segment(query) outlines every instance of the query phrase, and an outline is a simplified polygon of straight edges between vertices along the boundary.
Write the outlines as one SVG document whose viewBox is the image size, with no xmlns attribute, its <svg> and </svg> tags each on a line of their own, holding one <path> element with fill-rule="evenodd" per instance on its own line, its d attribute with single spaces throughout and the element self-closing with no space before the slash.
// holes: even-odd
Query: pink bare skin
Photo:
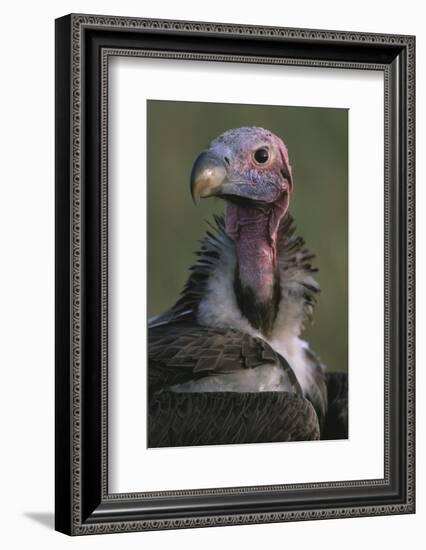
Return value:
<svg viewBox="0 0 426 550">
<path fill-rule="evenodd" d="M 252 289 L 258 301 L 264 302 L 272 298 L 275 275 L 277 271 L 276 244 L 276 235 L 279 224 L 288 207 L 288 195 L 284 194 L 270 209 L 255 207 L 241 207 L 231 203 L 227 204 L 225 216 L 226 228 L 228 234 L 235 242 L 239 276 L 243 287 L 248 287 Z"/>
</svg>

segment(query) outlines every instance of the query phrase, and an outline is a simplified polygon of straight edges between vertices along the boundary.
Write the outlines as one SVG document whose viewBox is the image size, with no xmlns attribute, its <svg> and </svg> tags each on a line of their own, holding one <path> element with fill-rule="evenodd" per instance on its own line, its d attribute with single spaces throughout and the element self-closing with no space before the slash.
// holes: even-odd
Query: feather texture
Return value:
<svg viewBox="0 0 426 550">
<path fill-rule="evenodd" d="M 313 257 L 305 247 L 304 240 L 296 235 L 292 217 L 288 213 L 281 222 L 277 234 L 277 254 L 280 273 L 281 301 L 272 335 L 269 340 L 251 326 L 237 306 L 233 285 L 233 280 L 236 260 L 233 240 L 227 235 L 223 217 L 216 216 L 196 253 L 197 259 L 190 269 L 189 277 L 180 297 L 174 306 L 149 322 L 150 387 L 172 387 L 177 391 L 233 391 L 240 385 L 240 391 L 255 391 L 255 376 L 245 384 L 234 376 L 222 376 L 239 370 L 247 356 L 242 353 L 243 348 L 250 352 L 249 340 L 255 350 L 261 345 L 275 355 L 262 365 L 285 365 L 286 377 L 290 371 L 302 389 L 302 393 L 312 401 L 321 421 L 324 417 L 327 404 L 323 368 L 319 360 L 300 337 L 304 322 L 310 319 L 319 287 L 313 276 L 316 270 L 311 264 Z M 281 390 L 294 391 L 286 380 L 271 381 L 272 371 L 265 369 L 258 379 L 257 391 L 274 387 Z M 217 376 L 202 384 L 198 381 L 205 376 L 212 377 L 213 373 Z M 187 384 L 191 380 L 197 383 L 193 386 Z"/>
<path fill-rule="evenodd" d="M 282 386 L 288 391 L 302 394 L 301 388 L 293 371 L 285 360 L 261 339 L 233 330 L 203 327 L 189 321 L 158 325 L 150 330 L 149 345 L 149 369 L 148 380 L 151 393 L 160 392 L 164 390 L 187 391 L 191 382 L 194 392 L 200 380 L 204 380 L 214 388 L 218 388 L 218 382 L 223 382 L 223 391 L 231 391 L 226 389 L 227 382 L 237 384 L 239 374 L 241 379 L 250 372 L 261 377 L 262 373 L 259 369 L 273 366 L 281 375 Z M 209 391 L 204 384 L 204 389 L 198 391 Z"/>
<path fill-rule="evenodd" d="M 149 401 L 149 412 L 150 422 L 148 432 L 148 445 L 154 447 L 252 443 L 316 440 L 321 435 L 316 413 L 309 401 L 297 394 L 278 392 L 257 394 L 253 393 L 182 393 L 164 392 Z"/>
</svg>

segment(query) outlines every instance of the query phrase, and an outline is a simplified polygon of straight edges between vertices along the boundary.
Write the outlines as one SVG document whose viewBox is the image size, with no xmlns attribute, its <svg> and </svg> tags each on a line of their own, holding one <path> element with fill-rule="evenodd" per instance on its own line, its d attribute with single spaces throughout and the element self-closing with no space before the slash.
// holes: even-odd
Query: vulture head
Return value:
<svg viewBox="0 0 426 550">
<path fill-rule="evenodd" d="M 243 127 L 226 131 L 210 143 L 209 147 L 198 156 L 193 165 L 191 176 L 191 193 L 196 204 L 200 198 L 217 197 L 226 200 L 225 226 L 228 236 L 234 241 L 237 260 L 234 281 L 235 296 L 242 312 L 254 327 L 267 334 L 271 331 L 278 309 L 281 296 L 276 246 L 277 229 L 288 209 L 293 186 L 287 148 L 281 139 L 268 130 L 257 127 Z"/>
<path fill-rule="evenodd" d="M 210 143 L 209 147 L 198 156 L 193 166 L 191 177 L 191 190 L 195 203 L 201 198 L 216 196 L 226 199 L 233 203 L 245 206 L 272 206 L 279 202 L 284 209 L 288 207 L 289 194 L 292 190 L 291 169 L 289 164 L 287 148 L 281 139 L 268 130 L 256 127 L 244 127 L 236 129 L 228 130 Z"/>
</svg>

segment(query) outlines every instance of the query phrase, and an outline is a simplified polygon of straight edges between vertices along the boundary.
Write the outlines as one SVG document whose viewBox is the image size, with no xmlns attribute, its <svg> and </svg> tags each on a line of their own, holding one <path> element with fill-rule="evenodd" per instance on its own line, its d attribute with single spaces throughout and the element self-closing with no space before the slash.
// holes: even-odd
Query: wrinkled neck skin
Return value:
<svg viewBox="0 0 426 550">
<path fill-rule="evenodd" d="M 228 203 L 225 216 L 227 233 L 234 241 L 237 261 L 234 284 L 235 295 L 240 309 L 255 329 L 259 330 L 267 337 L 271 332 L 278 309 L 280 298 L 279 274 L 277 264 L 276 237 L 279 224 L 282 217 L 285 213 L 288 201 L 284 199 L 266 208 L 252 207 L 244 207 Z"/>
</svg>

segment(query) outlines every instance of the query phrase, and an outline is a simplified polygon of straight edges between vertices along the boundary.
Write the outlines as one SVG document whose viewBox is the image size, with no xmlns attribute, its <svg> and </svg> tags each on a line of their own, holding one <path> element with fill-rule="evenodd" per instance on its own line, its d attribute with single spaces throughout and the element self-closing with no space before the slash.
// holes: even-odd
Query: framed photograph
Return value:
<svg viewBox="0 0 426 550">
<path fill-rule="evenodd" d="M 414 226 L 415 38 L 404 36 L 71 14 L 56 20 L 56 530 L 72 535 L 414 513 Z"/>
</svg>

